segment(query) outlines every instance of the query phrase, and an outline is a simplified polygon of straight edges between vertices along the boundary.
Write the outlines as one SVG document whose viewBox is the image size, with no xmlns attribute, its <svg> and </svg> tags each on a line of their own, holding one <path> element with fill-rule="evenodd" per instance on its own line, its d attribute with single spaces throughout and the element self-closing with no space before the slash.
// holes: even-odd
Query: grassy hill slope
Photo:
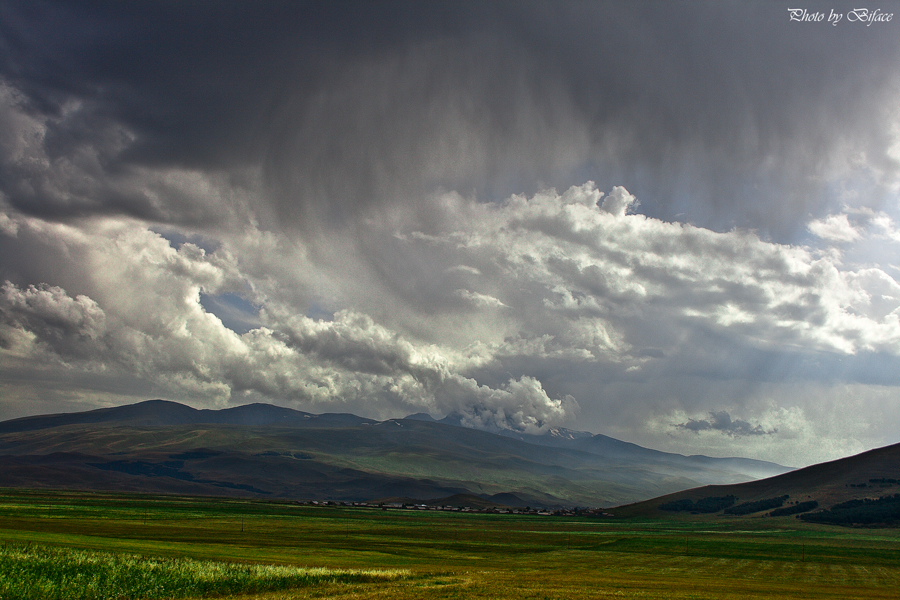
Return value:
<svg viewBox="0 0 900 600">
<path fill-rule="evenodd" d="M 733 496 L 735 505 L 778 498 L 788 496 L 783 506 L 788 507 L 798 503 L 816 502 L 817 506 L 809 510 L 827 509 L 852 500 L 875 499 L 900 493 L 900 443 L 837 460 L 814 465 L 777 476 L 741 484 L 703 486 L 616 508 L 613 512 L 618 516 L 658 516 L 675 513 L 661 509 L 663 505 L 687 501 L 697 502 L 707 498 L 722 498 Z M 767 514 L 771 509 L 763 509 L 746 514 L 751 518 Z M 688 515 L 693 511 L 685 510 L 677 513 Z M 723 514 L 722 510 L 707 514 Z"/>
</svg>

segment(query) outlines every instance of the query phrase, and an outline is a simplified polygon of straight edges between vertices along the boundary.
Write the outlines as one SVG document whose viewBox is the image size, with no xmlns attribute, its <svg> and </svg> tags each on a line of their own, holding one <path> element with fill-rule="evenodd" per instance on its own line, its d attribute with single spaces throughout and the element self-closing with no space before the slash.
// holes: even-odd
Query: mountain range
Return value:
<svg viewBox="0 0 900 600">
<path fill-rule="evenodd" d="M 492 433 L 463 427 L 453 416 L 437 421 L 425 414 L 381 421 L 340 413 L 314 414 L 266 404 L 254 404 L 219 410 L 200 410 L 166 400 L 152 400 L 130 405 L 82 412 L 28 417 L 0 422 L 0 487 L 18 487 L 238 496 L 303 500 L 368 501 L 399 497 L 427 500 L 467 493 L 508 505 L 553 506 L 610 506 L 631 503 L 703 485 L 739 483 L 786 473 L 791 469 L 772 463 L 741 458 L 716 458 L 665 453 L 605 436 L 556 428 L 538 436 L 508 431 Z"/>
</svg>

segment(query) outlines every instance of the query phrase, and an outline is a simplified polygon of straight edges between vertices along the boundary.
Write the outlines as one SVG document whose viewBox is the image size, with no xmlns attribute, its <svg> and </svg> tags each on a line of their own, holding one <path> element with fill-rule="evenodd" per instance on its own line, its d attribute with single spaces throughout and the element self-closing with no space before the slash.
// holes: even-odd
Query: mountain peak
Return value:
<svg viewBox="0 0 900 600">
<path fill-rule="evenodd" d="M 409 420 L 421 421 L 430 422 L 438 422 L 430 414 L 422 412 L 418 412 L 404 417 L 404 419 Z"/>
<path fill-rule="evenodd" d="M 544 435 L 561 439 L 572 440 L 594 437 L 594 434 L 590 432 L 573 430 L 560 427 L 552 427 Z"/>
</svg>

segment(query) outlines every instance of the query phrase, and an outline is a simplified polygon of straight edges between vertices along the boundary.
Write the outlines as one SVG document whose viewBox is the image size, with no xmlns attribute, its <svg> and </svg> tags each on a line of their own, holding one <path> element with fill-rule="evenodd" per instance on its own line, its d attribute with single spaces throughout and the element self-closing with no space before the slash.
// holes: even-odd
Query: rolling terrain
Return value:
<svg viewBox="0 0 900 600">
<path fill-rule="evenodd" d="M 707 484 L 734 483 L 787 472 L 787 467 L 748 459 L 720 459 L 664 453 L 599 435 L 555 429 L 543 436 L 489 433 L 419 416 L 380 422 L 348 414 L 314 414 L 257 403 L 223 410 L 199 410 L 174 402 L 154 400 L 126 406 L 76 413 L 28 417 L 0 423 L 0 487 L 22 487 L 349 501 L 367 501 L 395 497 L 427 500 L 468 493 L 501 503 L 537 506 L 610 506 L 632 502 Z"/>
</svg>

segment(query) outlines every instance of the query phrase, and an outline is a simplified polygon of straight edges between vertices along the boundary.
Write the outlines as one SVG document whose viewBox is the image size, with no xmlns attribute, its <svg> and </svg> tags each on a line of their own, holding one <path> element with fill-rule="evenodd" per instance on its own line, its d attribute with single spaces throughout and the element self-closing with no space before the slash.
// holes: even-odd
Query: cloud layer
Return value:
<svg viewBox="0 0 900 600">
<path fill-rule="evenodd" d="M 387 417 L 413 412 L 456 413 L 470 426 L 536 432 L 564 424 L 689 453 L 748 454 L 797 465 L 894 440 L 884 424 L 900 416 L 896 400 L 900 355 L 900 111 L 900 42 L 893 24 L 816 28 L 789 22 L 787 5 L 734 3 L 398 3 L 393 6 L 292 2 L 216 7 L 195 4 L 102 6 L 10 2 L 0 8 L 0 417 L 122 402 L 151 395 L 218 406 L 256 400 Z M 847 403 L 860 403 L 853 423 L 832 418 Z"/>
</svg>

